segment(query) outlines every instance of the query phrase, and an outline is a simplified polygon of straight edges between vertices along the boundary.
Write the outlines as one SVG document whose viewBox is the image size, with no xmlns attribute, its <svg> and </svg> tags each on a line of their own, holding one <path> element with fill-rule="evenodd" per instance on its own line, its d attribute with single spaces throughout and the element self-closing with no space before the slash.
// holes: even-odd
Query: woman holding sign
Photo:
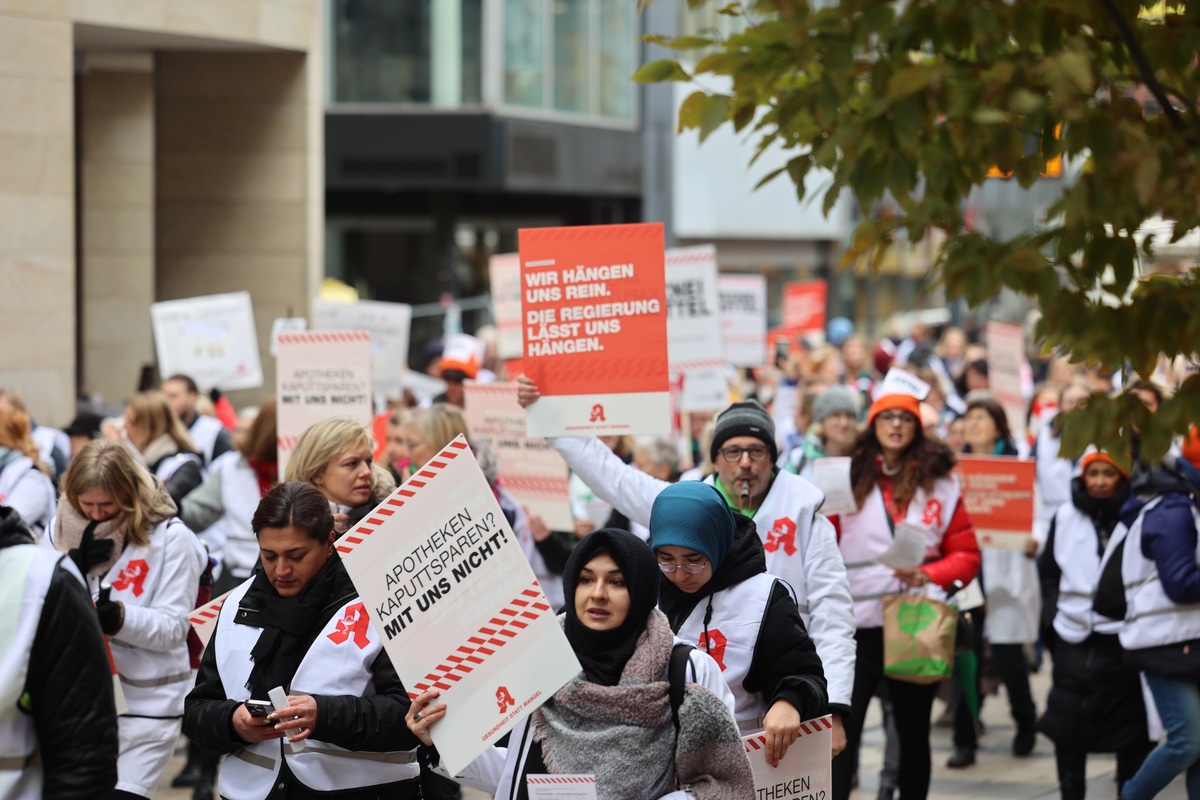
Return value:
<svg viewBox="0 0 1200 800">
<path fill-rule="evenodd" d="M 420 797 L 415 739 L 404 726 L 408 697 L 334 547 L 334 523 L 326 497 L 311 484 L 293 481 L 275 486 L 261 501 L 252 520 L 262 559 L 261 568 L 226 598 L 191 693 L 187 696 L 184 730 L 191 740 L 208 749 L 226 754 L 219 776 L 219 795 L 230 800 L 256 800 L 283 795 L 288 798 L 333 797 L 349 800 Z M 288 687 L 284 708 L 272 697 L 275 687 Z"/>
<path fill-rule="evenodd" d="M 1036 740 L 1036 709 L 1029 682 L 1030 666 L 1025 654 L 1025 646 L 1032 646 L 1038 637 L 1041 595 L 1035 560 L 1036 541 L 1031 535 L 1026 552 L 988 548 L 983 549 L 981 582 L 987 597 L 983 625 L 984 637 L 990 646 L 992 670 L 1005 686 L 1016 731 L 1011 747 L 1014 755 L 1024 757 L 1032 753 Z M 1017 453 L 1004 410 L 997 401 L 987 396 L 979 396 L 969 401 L 965 417 L 965 454 L 976 456 L 1016 457 Z"/>
<path fill-rule="evenodd" d="M 636 537 L 624 531 L 603 528 L 579 542 L 568 561 L 562 582 L 569 601 L 560 620 L 583 670 L 537 711 L 510 731 L 508 748 L 491 747 L 454 779 L 505 800 L 529 797 L 527 777 L 542 774 L 593 774 L 598 800 L 720 800 L 755 796 L 751 769 L 729 708 L 728 691 L 713 660 L 698 650 L 679 650 L 686 662 L 675 660 L 677 642 L 663 614 L 655 609 L 660 574 L 652 551 Z M 437 689 L 416 697 L 408 717 L 408 726 L 428 748 L 434 747 L 429 730 L 445 715 L 446 704 L 437 702 Z M 672 703 L 671 687 L 685 681 L 680 702 Z M 675 663 L 684 668 L 674 678 L 670 674 Z"/>
<path fill-rule="evenodd" d="M 191 675 L 188 642 L 188 615 L 194 607 L 201 573 L 207 565 L 207 556 L 193 533 L 175 517 L 176 508 L 166 490 L 133 456 L 127 445 L 107 438 L 90 442 L 72 459 L 62 484 L 62 496 L 45 542 L 72 559 L 85 577 L 95 602 L 101 629 L 109 638 L 112 655 L 128 711 L 118 718 L 120 749 L 115 798 L 151 798 L 177 745 L 185 697 Z"/>
<path fill-rule="evenodd" d="M 716 660 L 735 699 L 735 718 L 742 734 L 765 732 L 767 739 L 767 761 L 775 767 L 799 735 L 801 722 L 827 713 L 827 685 L 820 659 L 808 635 L 789 587 L 777 577 L 767 574 L 764 548 L 751 519 L 733 512 L 713 486 L 691 481 L 669 485 L 655 498 L 650 517 L 650 542 L 662 573 L 659 603 L 675 633 L 688 643 L 695 642 Z"/>
<path fill-rule="evenodd" d="M 958 485 L 950 474 L 956 458 L 946 445 L 925 437 L 921 428 L 918 390 L 911 376 L 895 376 L 895 370 L 884 379 L 868 414 L 867 429 L 858 437 L 851 454 L 851 480 L 858 511 L 830 518 L 839 530 L 839 546 L 845 562 L 855 606 L 857 654 L 851 714 L 845 725 L 849 747 L 833 760 L 833 792 L 835 800 L 847 799 L 867 707 L 880 681 L 886 681 L 896 718 L 900 744 L 898 787 L 904 800 L 919 800 L 928 794 L 931 771 L 930 715 L 937 684 L 916 684 L 884 676 L 883 596 L 932 585 L 932 591 L 948 590 L 956 583 L 969 584 L 979 570 L 980 556 L 972 525 L 962 505 Z M 919 565 L 894 569 L 876 560 L 891 549 L 898 532 L 904 539 L 919 537 Z"/>
</svg>

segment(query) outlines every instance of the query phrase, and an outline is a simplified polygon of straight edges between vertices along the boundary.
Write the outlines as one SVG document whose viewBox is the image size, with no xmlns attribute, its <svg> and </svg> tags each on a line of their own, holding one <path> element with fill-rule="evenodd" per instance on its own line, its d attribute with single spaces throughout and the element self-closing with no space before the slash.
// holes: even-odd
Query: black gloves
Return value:
<svg viewBox="0 0 1200 800">
<path fill-rule="evenodd" d="M 75 564 L 82 575 L 86 576 L 92 568 L 109 560 L 111 556 L 114 542 L 110 539 L 94 540 L 94 532 L 99 522 L 93 521 L 88 524 L 83 533 L 79 547 L 69 550 L 67 555 Z"/>
<path fill-rule="evenodd" d="M 96 605 L 97 612 L 101 629 L 107 636 L 113 636 L 122 628 L 124 620 L 124 608 L 122 602 L 110 600 L 111 587 L 107 584 L 103 584 Z"/>
</svg>

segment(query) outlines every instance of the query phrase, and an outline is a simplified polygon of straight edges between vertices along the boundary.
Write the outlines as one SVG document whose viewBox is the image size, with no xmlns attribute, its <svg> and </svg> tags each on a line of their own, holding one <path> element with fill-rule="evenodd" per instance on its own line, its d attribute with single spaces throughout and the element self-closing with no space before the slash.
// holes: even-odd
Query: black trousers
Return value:
<svg viewBox="0 0 1200 800">
<path fill-rule="evenodd" d="M 1036 708 L 1032 695 L 1029 680 L 1029 666 L 1024 654 L 1024 646 L 1019 644 L 991 644 L 992 670 L 1004 686 L 1008 696 L 1011 715 L 1019 732 L 1033 728 L 1036 722 Z"/>
<path fill-rule="evenodd" d="M 900 748 L 900 759 L 897 785 L 900 800 L 924 800 L 928 795 L 931 772 L 930 719 L 932 706 L 938 683 L 922 685 L 885 678 L 883 674 L 883 637 L 881 627 L 857 630 L 856 666 L 850 713 L 844 720 L 847 748 L 832 761 L 833 800 L 848 800 L 867 710 L 870 701 L 880 683 L 886 682 L 894 712 Z"/>
<path fill-rule="evenodd" d="M 1087 750 L 1083 747 L 1060 746 L 1056 742 L 1055 753 L 1057 773 L 1062 800 L 1084 800 L 1086 793 L 1086 770 Z M 1137 741 L 1116 752 L 1118 789 L 1135 774 L 1149 754 L 1156 746 L 1156 742 L 1146 741 Z"/>
</svg>

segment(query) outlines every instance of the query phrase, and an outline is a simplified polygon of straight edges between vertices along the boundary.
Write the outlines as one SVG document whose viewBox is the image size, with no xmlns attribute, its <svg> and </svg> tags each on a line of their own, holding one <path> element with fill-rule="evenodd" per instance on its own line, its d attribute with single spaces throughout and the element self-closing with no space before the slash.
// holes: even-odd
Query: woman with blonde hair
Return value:
<svg viewBox="0 0 1200 800">
<path fill-rule="evenodd" d="M 299 480 L 315 485 L 329 501 L 337 533 L 341 534 L 387 496 L 396 484 L 385 469 L 373 464 L 374 441 L 368 428 L 348 418 L 339 417 L 323 421 L 305 431 L 288 460 L 284 480 Z"/>
<path fill-rule="evenodd" d="M 126 444 L 101 438 L 87 444 L 71 462 L 63 481 L 57 514 L 44 540 L 47 545 L 69 556 L 83 574 L 95 603 L 100 626 L 109 638 L 113 659 L 127 703 L 127 712 L 118 718 L 120 745 L 116 798 L 152 798 L 177 744 L 191 672 L 187 639 L 190 628 L 188 616 L 195 604 L 201 574 L 207 564 L 207 556 L 191 531 L 175 517 L 176 507 L 166 490 L 133 456 Z"/>
<path fill-rule="evenodd" d="M 24 411 L 0 407 L 0 505 L 12 507 L 39 537 L 53 516 L 55 492 L 48 470 L 39 460 L 39 452 L 31 437 L 31 419 Z"/>
<path fill-rule="evenodd" d="M 203 478 L 203 462 L 188 431 L 160 391 L 138 393 L 127 405 L 125 415 L 125 433 L 130 444 L 138 451 L 150 472 L 163 482 L 173 501 L 178 505 L 183 497 L 199 486 Z"/>
</svg>

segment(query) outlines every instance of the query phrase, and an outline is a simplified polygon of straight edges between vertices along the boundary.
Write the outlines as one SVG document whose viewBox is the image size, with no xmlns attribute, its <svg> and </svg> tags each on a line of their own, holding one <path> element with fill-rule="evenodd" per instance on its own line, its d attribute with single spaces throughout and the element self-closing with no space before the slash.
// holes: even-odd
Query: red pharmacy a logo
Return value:
<svg viewBox="0 0 1200 800">
<path fill-rule="evenodd" d="M 601 422 L 606 422 L 604 407 L 600 404 L 595 404 L 592 409 L 589 421 L 592 423 Z"/>
<path fill-rule="evenodd" d="M 500 714 L 505 714 L 510 707 L 515 706 L 515 701 L 512 696 L 507 687 L 501 686 L 497 690 L 495 694 Z"/>
<path fill-rule="evenodd" d="M 352 637 L 355 645 L 361 650 L 371 643 L 368 635 L 369 627 L 369 617 L 362 602 L 358 602 L 347 608 L 342 619 L 338 620 L 335 631 L 329 634 L 327 638 L 337 645 L 343 644 Z"/>
<path fill-rule="evenodd" d="M 147 561 L 141 559 L 131 560 L 121 572 L 116 581 L 112 585 L 114 589 L 121 590 L 131 588 L 134 595 L 140 597 L 145 591 L 143 585 L 149 570 Z"/>
<path fill-rule="evenodd" d="M 781 547 L 788 556 L 794 555 L 796 551 L 795 540 L 797 529 L 796 523 L 790 519 L 785 517 L 777 519 L 768 535 L 767 542 L 763 545 L 766 552 L 775 552 Z"/>
</svg>

